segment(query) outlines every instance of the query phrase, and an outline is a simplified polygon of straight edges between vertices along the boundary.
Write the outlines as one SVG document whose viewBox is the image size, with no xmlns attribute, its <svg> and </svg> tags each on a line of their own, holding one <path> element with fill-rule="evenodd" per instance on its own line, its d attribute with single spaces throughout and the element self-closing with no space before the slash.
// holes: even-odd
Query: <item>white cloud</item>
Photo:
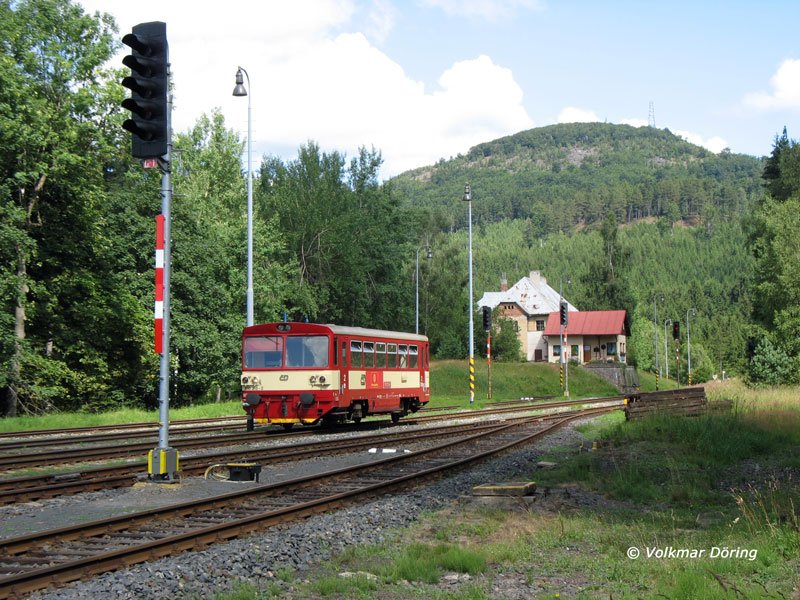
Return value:
<svg viewBox="0 0 800 600">
<path fill-rule="evenodd" d="M 543 0 L 422 0 L 422 4 L 431 7 L 439 8 L 449 15 L 454 16 L 460 16 L 477 19 L 484 19 L 490 21 L 497 21 L 511 16 L 519 8 L 525 9 L 540 10 L 544 9 L 545 5 Z"/>
<path fill-rule="evenodd" d="M 557 123 L 591 122 L 598 122 L 602 121 L 593 111 L 575 107 L 565 107 L 560 112 L 557 118 Z"/>
<path fill-rule="evenodd" d="M 800 109 L 800 59 L 787 59 L 781 65 L 770 80 L 772 93 L 759 92 L 747 94 L 744 99 L 745 105 L 762 110 L 789 109 Z"/>
<path fill-rule="evenodd" d="M 719 153 L 724 149 L 729 146 L 728 142 L 724 139 L 718 136 L 713 136 L 709 138 L 704 138 L 699 134 L 683 130 L 671 129 L 672 133 L 684 139 L 690 143 L 703 147 L 715 153 Z"/>
<path fill-rule="evenodd" d="M 185 131 L 202 115 L 219 106 L 229 127 L 247 134 L 247 101 L 231 96 L 237 65 L 244 67 L 250 75 L 253 128 L 253 158 L 257 165 L 262 154 L 278 154 L 290 159 L 296 156 L 296 148 L 312 139 L 325 150 L 338 150 L 353 156 L 359 146 L 374 147 L 383 153 L 385 177 L 469 150 L 470 146 L 534 126 L 522 103 L 523 93 L 510 70 L 497 65 L 487 56 L 456 62 L 439 76 L 437 89 L 426 90 L 423 83 L 410 78 L 401 66 L 372 44 L 365 33 L 340 33 L 352 25 L 355 4 L 347 0 L 309 0 L 287 3 L 269 3 L 229 0 L 226 11 L 219 11 L 217 2 L 178 0 L 137 5 L 134 13 L 126 3 L 82 0 L 84 7 L 109 11 L 117 17 L 123 35 L 136 23 L 152 20 L 166 21 L 175 89 L 174 130 Z M 379 0 L 371 6 L 379 13 L 388 6 Z M 382 11 L 390 20 L 383 22 L 385 33 L 391 26 L 391 11 Z"/>
</svg>

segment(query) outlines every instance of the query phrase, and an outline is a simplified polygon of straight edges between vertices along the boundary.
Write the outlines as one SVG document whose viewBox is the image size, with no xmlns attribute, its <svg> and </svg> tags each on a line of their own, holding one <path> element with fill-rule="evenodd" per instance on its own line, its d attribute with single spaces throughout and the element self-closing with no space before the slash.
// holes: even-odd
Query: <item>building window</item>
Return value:
<svg viewBox="0 0 800 600">
<path fill-rule="evenodd" d="M 553 345 L 553 355 L 556 356 L 560 356 L 561 354 L 561 346 L 559 345 Z"/>
<path fill-rule="evenodd" d="M 571 357 L 577 359 L 579 358 L 579 346 L 577 345 L 572 345 L 571 348 Z"/>
<path fill-rule="evenodd" d="M 616 355 L 616 346 L 617 346 L 616 342 L 608 342 L 607 345 L 607 355 Z"/>
<path fill-rule="evenodd" d="M 540 319 L 536 321 L 536 331 L 544 331 L 545 327 L 545 321 Z"/>
</svg>

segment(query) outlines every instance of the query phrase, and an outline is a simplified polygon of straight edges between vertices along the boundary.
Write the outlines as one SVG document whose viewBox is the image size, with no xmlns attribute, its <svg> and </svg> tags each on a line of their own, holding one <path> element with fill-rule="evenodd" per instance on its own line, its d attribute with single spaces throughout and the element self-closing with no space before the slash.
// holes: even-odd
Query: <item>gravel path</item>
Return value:
<svg viewBox="0 0 800 600">
<path fill-rule="evenodd" d="M 231 589 L 241 580 L 263 588 L 272 583 L 283 587 L 284 597 L 300 598 L 290 585 L 275 576 L 280 569 L 292 569 L 300 578 L 313 579 L 313 565 L 354 544 L 377 544 L 391 539 L 392 531 L 410 525 L 420 512 L 437 510 L 470 493 L 473 485 L 512 479 L 521 472 L 529 473 L 544 453 L 556 446 L 578 446 L 583 438 L 574 428 L 574 424 L 565 427 L 537 444 L 506 455 L 426 486 L 326 514 L 317 515 L 296 523 L 283 525 L 206 549 L 135 566 L 122 571 L 107 573 L 86 582 L 78 582 L 60 590 L 37 592 L 31 598 L 42 600 L 85 598 L 147 599 L 208 598 Z M 107 491 L 3 508 L 0 513 L 3 523 L 1 537 L 22 534 L 28 521 L 31 530 L 40 529 L 42 521 L 55 528 L 48 513 L 95 518 L 95 511 L 117 514 L 127 509 L 142 509 L 168 502 L 177 502 L 191 496 L 219 490 L 229 491 L 243 484 L 211 482 L 198 478 L 189 478 L 178 486 L 143 484 L 132 489 Z M 282 467 L 284 476 L 297 475 L 296 469 L 308 472 L 308 460 L 300 464 Z M 498 597 L 516 597 L 510 592 Z"/>
</svg>

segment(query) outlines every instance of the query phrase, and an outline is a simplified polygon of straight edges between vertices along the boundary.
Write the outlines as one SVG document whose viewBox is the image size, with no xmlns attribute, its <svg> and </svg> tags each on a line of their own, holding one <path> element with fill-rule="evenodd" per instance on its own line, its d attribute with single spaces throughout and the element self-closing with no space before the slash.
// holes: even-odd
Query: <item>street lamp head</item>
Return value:
<svg viewBox="0 0 800 600">
<path fill-rule="evenodd" d="M 432 250 L 431 246 L 427 246 L 426 249 L 426 258 L 427 260 L 431 260 L 433 258 L 432 254 Z"/>
<path fill-rule="evenodd" d="M 244 85 L 244 80 L 243 71 L 240 66 L 237 71 L 235 81 L 236 85 L 233 91 L 233 96 L 237 97 L 248 96 L 247 90 Z"/>
<path fill-rule="evenodd" d="M 466 184 L 465 184 L 463 200 L 467 202 L 469 202 L 472 200 L 471 195 L 471 188 L 469 183 L 468 183 Z"/>
</svg>

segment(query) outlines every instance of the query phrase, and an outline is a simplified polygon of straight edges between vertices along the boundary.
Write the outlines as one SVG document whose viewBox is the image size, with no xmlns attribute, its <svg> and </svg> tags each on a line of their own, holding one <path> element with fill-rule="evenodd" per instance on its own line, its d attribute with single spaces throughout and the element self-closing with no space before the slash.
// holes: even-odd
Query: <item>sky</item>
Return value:
<svg viewBox="0 0 800 600">
<path fill-rule="evenodd" d="M 78 0 L 88 12 L 108 12 L 116 18 L 121 37 L 139 22 L 165 21 L 174 86 L 173 130 L 187 132 L 200 116 L 219 108 L 228 126 L 246 139 L 250 103 L 254 170 L 264 154 L 294 160 L 299 147 L 313 140 L 324 150 L 355 156 L 360 147 L 379 149 L 383 157 L 382 178 L 467 153 L 472 146 L 521 131 L 557 123 L 594 121 L 646 126 L 650 121 L 716 153 L 724 149 L 756 156 L 768 155 L 785 125 L 791 139 L 799 139 L 800 97 L 800 3 L 796 0 L 602 0 L 138 0 Z M 248 98 L 232 96 L 238 65 L 246 69 L 250 82 Z M 118 67 L 130 49 L 123 45 L 112 64 Z"/>
</svg>

